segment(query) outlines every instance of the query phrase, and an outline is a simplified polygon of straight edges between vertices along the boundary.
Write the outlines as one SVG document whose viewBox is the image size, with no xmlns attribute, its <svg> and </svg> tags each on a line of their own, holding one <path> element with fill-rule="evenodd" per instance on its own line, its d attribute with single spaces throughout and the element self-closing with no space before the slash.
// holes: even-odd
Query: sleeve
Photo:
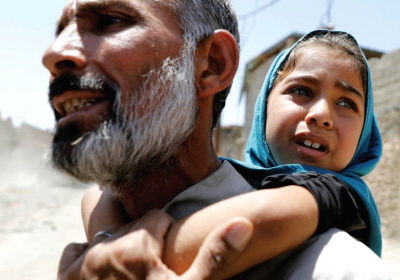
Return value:
<svg viewBox="0 0 400 280">
<path fill-rule="evenodd" d="M 316 200 L 319 208 L 319 220 L 317 229 L 315 235 L 322 233 L 333 227 L 346 231 L 363 242 L 367 227 L 362 217 L 367 221 L 367 214 L 364 205 L 358 197 L 347 184 L 332 174 L 321 174 L 314 172 L 305 172 L 307 173 L 285 174 L 272 175 L 265 178 L 261 184 L 261 188 L 275 188 L 292 185 L 302 186 L 310 191 Z"/>
</svg>

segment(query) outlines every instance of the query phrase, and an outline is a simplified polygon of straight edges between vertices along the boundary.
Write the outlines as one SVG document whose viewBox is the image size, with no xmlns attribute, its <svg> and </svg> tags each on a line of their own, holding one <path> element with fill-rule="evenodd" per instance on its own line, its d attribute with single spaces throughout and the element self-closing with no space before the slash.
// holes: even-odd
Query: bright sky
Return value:
<svg viewBox="0 0 400 280">
<path fill-rule="evenodd" d="M 319 27 L 321 20 L 328 22 L 327 8 L 331 2 L 330 20 L 334 25 L 336 30 L 346 31 L 355 36 L 361 46 L 385 52 L 389 52 L 400 48 L 400 0 L 232 0 L 240 20 L 240 28 L 242 36 L 242 48 L 240 68 L 222 120 L 223 125 L 241 124 L 243 119 L 242 109 L 237 106 L 243 76 L 244 66 L 247 62 L 293 32 L 305 33 Z M 53 116 L 47 101 L 47 95 L 48 73 L 41 64 L 41 55 L 53 39 L 55 23 L 66 0 L 23 0 L 21 1 L 3 1 L 0 19 L 0 59 L 1 63 L 0 72 L 0 110 L 2 118 L 12 118 L 15 124 L 23 122 L 44 129 L 51 129 L 53 125 Z M 242 17 L 254 11 L 263 7 L 269 3 L 275 3 L 252 16 Z"/>
</svg>

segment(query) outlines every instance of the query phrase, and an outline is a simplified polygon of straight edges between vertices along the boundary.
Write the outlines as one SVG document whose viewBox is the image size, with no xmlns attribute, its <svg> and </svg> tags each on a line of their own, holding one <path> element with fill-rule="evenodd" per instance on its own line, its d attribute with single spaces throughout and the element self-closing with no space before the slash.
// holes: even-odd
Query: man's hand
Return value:
<svg viewBox="0 0 400 280">
<path fill-rule="evenodd" d="M 134 224 L 130 224 L 119 230 L 110 238 L 99 237 L 94 240 L 91 245 L 86 244 L 71 244 L 65 248 L 60 264 L 58 275 L 58 279 L 66 280 L 89 279 L 145 279 L 152 280 L 167 279 L 171 280 L 175 279 L 184 280 L 221 279 L 225 269 L 232 264 L 246 246 L 252 235 L 253 229 L 252 224 L 245 218 L 236 218 L 220 226 L 210 234 L 204 242 L 196 258 L 191 266 L 183 275 L 179 276 L 163 264 L 161 259 L 163 250 L 163 239 L 173 219 L 161 211 L 153 210 L 148 213 L 141 219 Z"/>
</svg>

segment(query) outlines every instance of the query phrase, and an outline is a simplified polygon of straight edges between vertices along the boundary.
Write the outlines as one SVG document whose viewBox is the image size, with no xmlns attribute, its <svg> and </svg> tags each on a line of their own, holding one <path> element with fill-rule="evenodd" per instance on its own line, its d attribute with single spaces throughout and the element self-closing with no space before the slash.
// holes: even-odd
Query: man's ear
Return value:
<svg viewBox="0 0 400 280">
<path fill-rule="evenodd" d="M 232 34 L 224 30 L 218 30 L 198 43 L 196 54 L 196 84 L 197 94 L 199 98 L 215 95 L 217 93 L 228 87 L 232 83 L 238 67 L 239 61 L 239 52 L 237 43 Z"/>
</svg>

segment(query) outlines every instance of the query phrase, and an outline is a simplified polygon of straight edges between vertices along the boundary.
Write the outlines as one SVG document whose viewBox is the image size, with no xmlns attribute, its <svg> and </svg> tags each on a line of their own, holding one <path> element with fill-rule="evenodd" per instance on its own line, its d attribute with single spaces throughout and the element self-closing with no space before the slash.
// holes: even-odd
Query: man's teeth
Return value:
<svg viewBox="0 0 400 280">
<path fill-rule="evenodd" d="M 92 106 L 97 101 L 94 99 L 74 98 L 69 100 L 68 100 L 64 103 L 62 105 L 67 115 L 71 114 L 79 110 Z"/>
<path fill-rule="evenodd" d="M 313 147 L 311 148 L 319 149 L 321 146 L 321 144 L 317 143 L 313 143 L 312 141 L 308 140 L 304 140 L 303 144 L 308 147 Z"/>
</svg>

